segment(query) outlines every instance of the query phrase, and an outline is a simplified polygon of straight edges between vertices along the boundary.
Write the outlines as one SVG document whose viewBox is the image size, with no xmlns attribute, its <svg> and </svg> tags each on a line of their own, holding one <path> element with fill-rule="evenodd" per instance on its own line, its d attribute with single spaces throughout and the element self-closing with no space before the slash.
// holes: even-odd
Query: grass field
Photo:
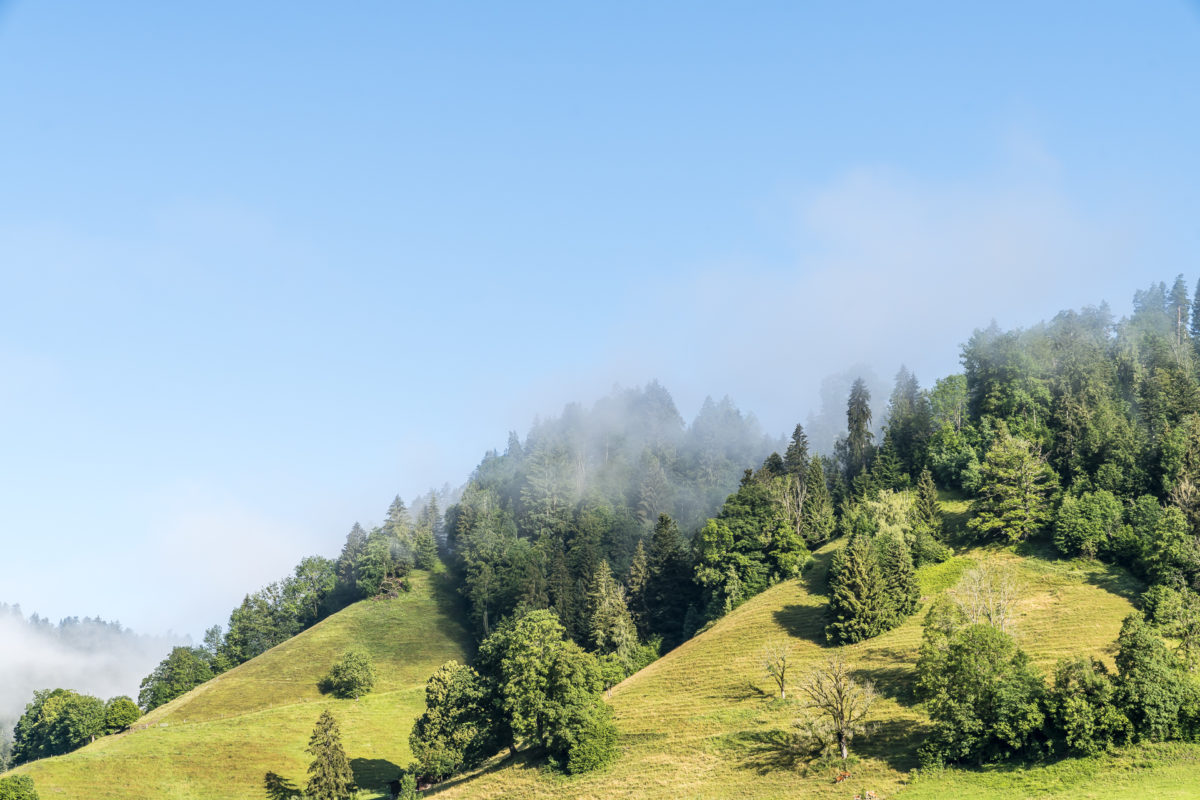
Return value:
<svg viewBox="0 0 1200 800">
<path fill-rule="evenodd" d="M 461 624 L 457 600 L 441 575 L 413 573 L 413 591 L 393 600 L 365 601 L 343 610 L 294 638 L 145 716 L 129 734 L 107 737 L 73 754 L 28 765 L 16 770 L 33 775 L 41 798 L 85 798 L 99 800 L 262 798 L 264 773 L 271 770 L 302 786 L 310 757 L 303 751 L 322 708 L 330 707 L 341 726 L 345 745 L 359 784 L 373 790 L 382 788 L 410 758 L 407 740 L 413 721 L 423 708 L 425 680 L 446 660 L 468 658 L 468 637 Z M 353 644 L 371 651 L 378 675 L 375 691 L 359 700 L 339 700 L 320 695 L 316 685 L 338 656 Z"/>
<path fill-rule="evenodd" d="M 618 760 L 599 773 L 565 778 L 523 757 L 497 759 L 478 772 L 446 782 L 426 794 L 444 800 L 460 798 L 626 798 L 670 800 L 732 798 L 850 798 L 862 791 L 909 800 L 1056 798 L 1200 798 L 1200 747 L 1180 744 L 1134 747 L 1107 759 L 1071 759 L 1032 767 L 918 772 L 916 753 L 930 722 L 910 693 L 924 610 L 937 595 L 953 588 L 966 570 L 983 561 L 1005 562 L 1023 586 L 1012 633 L 1045 673 L 1063 656 L 1089 653 L 1112 663 L 1116 635 L 1142 586 L 1122 570 L 1092 562 L 1060 560 L 1042 548 L 963 547 L 950 561 L 921 569 L 922 609 L 898 629 L 861 644 L 834 649 L 825 641 L 825 574 L 838 542 L 821 549 L 804 578 L 771 588 L 609 692 L 620 735 Z M 456 603 L 436 577 L 420 576 L 411 594 L 394 601 L 361 603 L 146 717 L 146 729 L 100 741 L 77 753 L 29 766 L 43 798 L 262 798 L 262 775 L 269 769 L 302 784 L 307 757 L 302 751 L 318 711 L 328 704 L 341 721 L 347 748 L 362 786 L 377 789 L 408 761 L 407 733 L 421 707 L 423 680 L 446 659 L 463 657 L 466 637 L 454 613 Z M 855 741 L 850 781 L 834 784 L 835 767 L 806 764 L 793 747 L 792 729 L 805 710 L 793 699 L 776 698 L 760 664 L 763 647 L 780 639 L 790 643 L 797 663 L 792 680 L 837 650 L 847 655 L 860 678 L 873 681 L 882 696 L 873 711 L 875 730 Z M 351 641 L 370 646 L 380 667 L 380 689 L 358 702 L 326 700 L 317 693 L 315 681 Z M 943 497 L 951 538 L 958 543 L 970 509 L 965 500 Z"/>
<path fill-rule="evenodd" d="M 802 580 L 779 585 L 747 602 L 704 633 L 614 688 L 610 696 L 620 732 L 621 756 L 601 773 L 570 778 L 554 775 L 520 759 L 492 764 L 481 772 L 447 784 L 429 793 L 439 798 L 698 798 L 848 798 L 865 789 L 882 797 L 1025 797 L 1013 775 L 948 771 L 921 779 L 908 788 L 919 745 L 930 723 L 910 692 L 921 633 L 922 610 L 899 628 L 870 641 L 841 648 L 830 648 L 825 641 L 824 577 L 836 543 L 817 551 L 815 565 Z M 1000 549 L 976 548 L 920 572 L 924 608 L 935 594 L 953 586 L 965 570 L 984 559 L 1009 562 L 1025 589 L 1016 619 L 1014 634 L 1040 667 L 1049 671 L 1060 656 L 1088 652 L 1111 661 L 1112 645 L 1139 586 L 1123 572 L 1094 563 L 1045 560 Z M 873 682 L 882 695 L 873 712 L 877 728 L 854 745 L 859 758 L 847 783 L 834 784 L 834 769 L 807 767 L 792 749 L 791 727 L 804 711 L 797 703 L 776 698 L 761 667 L 761 653 L 766 643 L 781 639 L 791 642 L 799 662 L 795 676 L 840 649 L 853 662 L 859 677 Z M 1077 767 L 1055 766 L 1052 781 L 1090 781 Z M 1159 770 L 1152 770 L 1168 786 L 1183 786 L 1184 767 Z M 1132 756 L 1125 765 L 1111 767 L 1136 783 L 1140 759 Z M 989 794 L 992 786 L 1004 786 L 1009 793 Z M 1097 765 L 1095 775 L 1108 775 Z"/>
</svg>

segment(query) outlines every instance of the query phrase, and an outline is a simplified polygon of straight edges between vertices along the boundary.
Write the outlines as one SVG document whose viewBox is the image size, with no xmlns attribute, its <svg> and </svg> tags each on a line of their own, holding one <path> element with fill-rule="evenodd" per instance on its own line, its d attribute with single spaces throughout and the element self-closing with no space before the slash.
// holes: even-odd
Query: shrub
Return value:
<svg viewBox="0 0 1200 800">
<path fill-rule="evenodd" d="M 110 699 L 105 705 L 105 732 L 113 733 L 125 730 L 140 718 L 141 711 L 131 698 L 124 696 L 120 696 Z"/>
<path fill-rule="evenodd" d="M 370 692 L 375 682 L 375 675 L 371 658 L 368 653 L 360 649 L 352 649 L 345 652 L 321 683 L 320 687 L 322 691 L 331 693 L 340 698 L 352 698 L 357 699 L 362 695 Z"/>
<path fill-rule="evenodd" d="M 18 775 L 0 779 L 0 800 L 39 800 L 39 796 L 35 788 L 33 779 L 26 775 Z"/>
</svg>

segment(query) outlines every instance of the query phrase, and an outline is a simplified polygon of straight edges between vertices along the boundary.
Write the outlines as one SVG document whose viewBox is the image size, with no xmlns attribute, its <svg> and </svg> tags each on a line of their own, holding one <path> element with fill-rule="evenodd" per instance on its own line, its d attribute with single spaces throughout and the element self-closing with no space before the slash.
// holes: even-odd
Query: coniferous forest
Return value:
<svg viewBox="0 0 1200 800">
<path fill-rule="evenodd" d="M 378 527 L 352 526 L 337 557 L 310 556 L 285 578 L 251 594 L 196 647 L 176 647 L 142 683 L 139 697 L 104 700 L 56 688 L 35 692 L 3 755 L 14 765 L 62 753 L 135 725 L 140 717 L 357 602 L 404 595 L 416 570 L 441 575 L 452 588 L 474 645 L 469 663 L 449 662 L 428 679 L 424 707 L 408 737 L 413 758 L 397 782 L 407 792 L 471 771 L 499 754 L 533 754 L 552 769 L 571 774 L 599 770 L 619 756 L 620 735 L 604 693 L 775 584 L 811 579 L 823 554 L 823 640 L 830 647 L 872 640 L 926 609 L 912 692 L 932 721 L 919 753 L 924 768 L 1093 756 L 1140 742 L 1200 740 L 1200 301 L 1181 277 L 1136 292 L 1131 315 L 1116 319 L 1106 305 L 1062 313 L 1029 329 L 979 328 L 961 345 L 962 372 L 924 383 L 902 366 L 879 420 L 864 381 L 855 381 L 846 400 L 846 427 L 831 453 L 812 452 L 802 425 L 774 440 L 729 400 L 707 401 L 689 424 L 659 383 L 616 392 L 588 408 L 576 404 L 486 454 L 462 487 L 429 492 L 409 506 L 396 496 Z M 953 592 L 924 605 L 919 574 L 977 547 L 1043 559 L 1098 561 L 1128 571 L 1143 589 L 1112 647 L 1112 667 L 1091 653 L 1060 659 L 1047 676 L 1032 664 L 1013 628 L 1022 587 L 1005 569 L 985 564 L 964 573 Z M 828 672 L 789 679 L 786 647 L 764 662 L 782 698 L 792 686 L 837 723 L 809 729 L 815 753 L 831 747 L 845 760 L 870 731 L 859 725 L 874 692 L 832 661 Z M 335 797 L 348 787 L 335 720 L 324 718 L 314 735 L 316 797 Z M 347 698 L 369 693 L 375 677 L 368 655 L 350 650 L 327 679 Z M 966 524 L 950 526 L 942 509 L 947 500 L 970 501 Z M 828 698 L 860 698 L 861 714 Z"/>
</svg>

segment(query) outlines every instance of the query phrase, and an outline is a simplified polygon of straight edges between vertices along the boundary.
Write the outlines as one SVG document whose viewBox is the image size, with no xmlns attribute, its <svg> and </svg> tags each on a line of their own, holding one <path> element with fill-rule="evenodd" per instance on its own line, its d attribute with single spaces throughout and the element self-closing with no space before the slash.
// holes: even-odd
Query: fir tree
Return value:
<svg viewBox="0 0 1200 800">
<path fill-rule="evenodd" d="M 810 548 L 814 548 L 829 540 L 833 533 L 836 524 L 832 497 L 826 482 L 821 457 L 814 455 L 806 472 L 806 486 L 805 501 L 802 513 L 804 537 Z"/>
<path fill-rule="evenodd" d="M 903 488 L 908 484 L 908 476 L 905 472 L 898 456 L 894 437 L 889 429 L 885 434 L 883 444 L 876 456 L 871 471 L 871 479 L 875 489 L 880 490 L 888 489 L 895 490 Z"/>
<path fill-rule="evenodd" d="M 807 436 L 801 424 L 797 424 L 792 435 L 790 442 L 784 454 L 784 463 L 786 472 L 796 477 L 801 483 L 805 482 L 809 462 L 808 443 Z"/>
<path fill-rule="evenodd" d="M 862 378 L 857 378 L 852 385 L 847 405 L 847 425 L 845 474 L 847 482 L 853 482 L 858 475 L 869 468 L 873 450 L 871 442 L 873 437 L 870 431 L 872 415 L 870 407 L 870 393 Z"/>
<path fill-rule="evenodd" d="M 396 495 L 388 510 L 384 527 L 385 531 L 394 537 L 402 541 L 406 541 L 411 530 L 411 522 L 406 505 L 400 496 Z"/>
<path fill-rule="evenodd" d="M 587 597 L 589 638 L 597 653 L 614 653 L 623 661 L 627 661 L 637 644 L 637 633 L 625 600 L 624 591 L 614 578 L 607 561 L 601 561 L 590 584 Z"/>
<path fill-rule="evenodd" d="M 932 475 L 928 469 L 923 469 L 917 484 L 917 492 L 914 510 L 914 522 L 916 527 L 921 527 L 930 533 L 935 539 L 942 539 L 943 523 L 936 487 L 933 481 Z"/>
<path fill-rule="evenodd" d="M 919 604 L 920 592 L 912 557 L 903 535 L 897 533 L 880 535 L 877 539 L 876 544 L 887 603 L 891 612 L 887 627 L 894 627 L 899 624 L 908 616 L 915 612 Z"/>
<path fill-rule="evenodd" d="M 981 468 L 982 478 L 976 516 L 967 525 L 981 534 L 994 536 L 1010 542 L 1020 541 L 1044 527 L 1050 518 L 1050 494 L 1057 486 L 1057 478 L 1045 461 L 1026 440 L 1011 436 L 1006 430 L 1002 430 Z"/>
<path fill-rule="evenodd" d="M 649 565 L 643 541 L 639 540 L 631 563 L 629 575 L 626 585 L 629 611 L 643 638 L 648 638 L 650 634 L 649 627 L 649 611 L 647 605 L 647 586 L 649 578 Z"/>
<path fill-rule="evenodd" d="M 1189 328 L 1189 300 L 1184 276 L 1180 273 L 1175 280 L 1168 300 L 1168 310 L 1175 337 L 1177 344 L 1182 344 L 1186 338 Z"/>
<path fill-rule="evenodd" d="M 878 634 L 883 630 L 888 620 L 889 610 L 882 573 L 871 537 L 865 533 L 854 533 L 844 549 L 835 554 L 829 577 L 829 602 L 833 620 L 826 628 L 827 639 L 841 644 L 857 642 Z"/>
<path fill-rule="evenodd" d="M 684 544 L 677 525 L 671 517 L 664 514 L 659 516 L 652 535 L 648 555 L 648 576 L 645 595 L 650 617 L 652 632 L 661 635 L 668 646 L 672 646 L 680 641 L 682 621 L 693 594 L 690 554 Z"/>
<path fill-rule="evenodd" d="M 326 709 L 322 713 L 315 727 L 306 751 L 314 757 L 308 769 L 309 779 L 305 796 L 311 800 L 349 800 L 354 794 L 353 775 L 341 742 L 340 730 L 330 711 Z"/>
<path fill-rule="evenodd" d="M 1198 281 L 1195 293 L 1194 293 L 1191 307 L 1189 331 L 1194 345 L 1200 349 L 1200 281 Z"/>
</svg>

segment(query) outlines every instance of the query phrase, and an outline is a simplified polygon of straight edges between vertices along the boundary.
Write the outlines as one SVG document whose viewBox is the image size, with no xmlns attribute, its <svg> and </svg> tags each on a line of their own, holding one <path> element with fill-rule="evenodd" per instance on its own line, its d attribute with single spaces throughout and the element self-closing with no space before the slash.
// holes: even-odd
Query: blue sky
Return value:
<svg viewBox="0 0 1200 800">
<path fill-rule="evenodd" d="M 148 631 L 198 632 L 308 552 L 334 553 L 352 521 L 377 522 L 391 497 L 462 480 L 484 451 L 570 399 L 591 401 L 611 387 L 662 379 L 690 418 L 706 394 L 729 395 L 778 433 L 815 411 L 822 377 L 862 362 L 886 379 L 904 361 L 926 382 L 957 367 L 957 347 L 976 325 L 1025 325 L 1063 308 L 1108 300 L 1122 313 L 1134 289 L 1181 273 L 1200 279 L 1200 108 L 1200 13 L 1182 3 L 829 4 L 797 3 L 412 4 L 0 2 L 0 599 L 49 616 L 96 614 Z"/>
</svg>

